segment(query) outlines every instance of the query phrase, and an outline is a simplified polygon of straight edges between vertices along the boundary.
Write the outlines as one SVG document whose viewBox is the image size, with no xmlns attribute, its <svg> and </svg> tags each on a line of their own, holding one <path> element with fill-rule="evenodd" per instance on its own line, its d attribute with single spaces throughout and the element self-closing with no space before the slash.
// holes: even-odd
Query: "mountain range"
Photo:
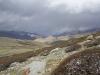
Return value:
<svg viewBox="0 0 100 75">
<path fill-rule="evenodd" d="M 55 34 L 55 36 L 63 36 L 70 35 L 68 36 L 72 35 L 79 34 L 91 33 L 100 31 L 100 28 L 90 28 L 92 29 L 82 30 L 78 30 L 66 31 L 59 33 Z"/>
<path fill-rule="evenodd" d="M 29 40 L 38 38 L 39 37 L 45 37 L 47 35 L 42 35 L 35 33 L 28 32 L 20 31 L 0 31 L 0 37 L 8 37 L 18 39 L 25 39 Z M 68 35 L 68 36 L 77 34 L 81 34 L 90 33 L 98 31 L 100 31 L 100 28 L 91 28 L 93 29 L 83 30 L 84 31 L 78 30 L 74 30 L 67 32 L 69 31 L 66 31 L 52 35 L 55 36 L 57 37 L 58 36 L 64 36 Z"/>
<path fill-rule="evenodd" d="M 26 40 L 34 39 L 40 36 L 41 35 L 39 35 L 35 33 L 26 32 L 20 31 L 0 31 L 0 37 L 7 37 L 19 39 L 28 39 Z"/>
</svg>

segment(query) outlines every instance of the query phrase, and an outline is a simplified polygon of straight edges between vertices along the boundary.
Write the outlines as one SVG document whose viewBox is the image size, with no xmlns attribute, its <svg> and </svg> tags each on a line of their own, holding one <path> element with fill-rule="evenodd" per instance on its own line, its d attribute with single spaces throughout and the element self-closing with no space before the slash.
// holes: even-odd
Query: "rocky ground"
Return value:
<svg viewBox="0 0 100 75">
<path fill-rule="evenodd" d="M 99 33 L 89 34 L 91 35 L 86 35 L 69 39 L 65 41 L 64 40 L 60 40 L 55 42 L 52 42 L 50 47 L 42 48 L 40 53 L 39 53 L 35 56 L 28 58 L 26 61 L 22 62 L 15 62 L 11 64 L 10 65 L 6 70 L 0 72 L 0 75 L 99 75 L 100 73 L 100 42 L 100 33 L 98 32 Z M 1 69 L 3 65 L 1 63 Z"/>
</svg>

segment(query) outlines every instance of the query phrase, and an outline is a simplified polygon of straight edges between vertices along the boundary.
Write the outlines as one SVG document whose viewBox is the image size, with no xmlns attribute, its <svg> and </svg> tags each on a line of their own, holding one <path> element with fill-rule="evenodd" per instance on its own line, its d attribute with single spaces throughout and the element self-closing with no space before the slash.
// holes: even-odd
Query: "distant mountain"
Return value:
<svg viewBox="0 0 100 75">
<path fill-rule="evenodd" d="M 69 31 L 65 31 L 61 33 L 56 34 L 53 36 L 59 36 L 72 35 L 79 34 L 90 33 L 100 31 L 100 28 L 91 28 L 93 29 L 81 30 L 74 30 L 67 32 Z"/>
<path fill-rule="evenodd" d="M 0 31 L 0 37 L 7 37 L 19 39 L 28 39 L 26 40 L 34 39 L 38 37 L 39 37 L 41 36 L 35 33 L 32 33 L 20 31 Z"/>
</svg>

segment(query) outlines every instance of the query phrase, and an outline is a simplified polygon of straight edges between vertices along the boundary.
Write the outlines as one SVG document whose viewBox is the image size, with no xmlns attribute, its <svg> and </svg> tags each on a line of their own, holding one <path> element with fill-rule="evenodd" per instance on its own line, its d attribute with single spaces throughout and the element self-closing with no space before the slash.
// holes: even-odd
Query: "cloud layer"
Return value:
<svg viewBox="0 0 100 75">
<path fill-rule="evenodd" d="M 99 23 L 100 15 L 100 0 L 0 0 L 0 30 L 14 30 L 23 31 L 34 32 L 42 34 L 53 34 L 59 32 L 75 30 L 79 29 L 82 30 L 88 29 L 96 27 L 100 27 Z"/>
<path fill-rule="evenodd" d="M 73 13 L 80 13 L 86 11 L 96 12 L 100 10 L 98 10 L 100 6 L 100 0 L 80 0 L 82 1 L 78 0 L 73 1 L 75 0 L 49 0 L 49 4 L 51 4 L 48 6 L 53 7 L 57 7 L 63 5 L 61 6 L 65 6 L 65 8 L 68 12 Z"/>
</svg>

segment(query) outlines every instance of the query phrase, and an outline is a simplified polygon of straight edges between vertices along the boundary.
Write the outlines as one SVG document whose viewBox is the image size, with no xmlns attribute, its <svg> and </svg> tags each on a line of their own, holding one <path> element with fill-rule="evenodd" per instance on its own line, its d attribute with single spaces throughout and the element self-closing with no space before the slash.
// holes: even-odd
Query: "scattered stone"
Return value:
<svg viewBox="0 0 100 75">
<path fill-rule="evenodd" d="M 39 55 L 44 56 L 50 55 L 49 54 L 50 51 L 49 50 L 46 50 L 44 51 Z"/>
<path fill-rule="evenodd" d="M 99 39 L 100 39 L 100 36 L 97 36 L 94 38 Z"/>
<path fill-rule="evenodd" d="M 6 70 L 6 65 L 2 64 L 0 64 L 0 71 L 4 70 L 5 68 Z"/>
<path fill-rule="evenodd" d="M 95 39 L 95 40 L 84 43 L 83 45 L 88 48 L 89 47 L 96 46 L 100 44 L 100 39 Z"/>
<path fill-rule="evenodd" d="M 94 38 L 94 36 L 93 35 L 89 35 L 87 38 L 87 40 L 93 40 Z"/>
<path fill-rule="evenodd" d="M 66 53 L 78 50 L 81 48 L 81 45 L 75 44 L 76 45 L 68 46 L 65 50 Z"/>
<path fill-rule="evenodd" d="M 21 64 L 19 62 L 15 62 L 11 64 L 10 67 L 20 66 L 19 65 Z"/>
</svg>

